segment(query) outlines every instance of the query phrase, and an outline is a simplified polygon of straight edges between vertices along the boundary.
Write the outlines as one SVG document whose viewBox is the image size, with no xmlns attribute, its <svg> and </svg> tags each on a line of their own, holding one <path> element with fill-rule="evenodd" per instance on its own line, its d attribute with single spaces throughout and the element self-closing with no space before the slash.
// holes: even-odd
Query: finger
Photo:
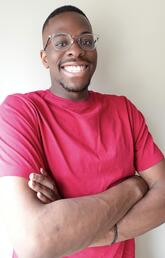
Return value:
<svg viewBox="0 0 165 258">
<path fill-rule="evenodd" d="M 50 177 L 46 176 L 42 175 L 44 174 L 31 173 L 29 178 L 31 179 L 29 180 L 37 181 L 35 182 L 39 183 L 44 186 L 50 189 L 56 193 L 58 193 L 57 189 L 54 182 Z"/>
<path fill-rule="evenodd" d="M 39 183 L 32 180 L 29 180 L 28 184 L 29 186 L 33 191 L 42 193 L 43 195 L 52 201 L 54 201 L 60 198 L 59 197 L 55 192 L 54 192 L 50 189 L 40 184 Z"/>
<path fill-rule="evenodd" d="M 37 196 L 40 201 L 41 201 L 45 204 L 51 203 L 52 201 L 45 196 L 40 192 L 37 192 Z"/>
<path fill-rule="evenodd" d="M 43 169 L 45 168 L 40 168 L 40 173 L 45 176 L 48 176 L 48 173 Z"/>
<path fill-rule="evenodd" d="M 52 185 L 49 186 L 47 185 L 44 185 L 50 188 L 51 190 L 55 191 L 56 194 L 59 195 L 57 188 L 55 184 L 55 183 L 51 177 L 50 178 L 47 172 L 44 168 L 40 168 L 40 170 L 41 174 L 45 176 L 46 177 L 45 180 L 49 179 L 51 181 L 49 181 L 48 182 L 49 185 L 49 182 L 50 182 L 50 185 L 52 182 Z"/>
<path fill-rule="evenodd" d="M 36 184 L 33 180 L 29 180 L 28 182 L 28 186 L 34 191 L 37 192 Z"/>
</svg>

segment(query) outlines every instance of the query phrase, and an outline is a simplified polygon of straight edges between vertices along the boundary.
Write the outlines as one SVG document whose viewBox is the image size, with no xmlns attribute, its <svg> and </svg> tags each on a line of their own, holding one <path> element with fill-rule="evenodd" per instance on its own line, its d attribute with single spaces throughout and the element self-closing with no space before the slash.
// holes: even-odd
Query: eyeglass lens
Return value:
<svg viewBox="0 0 165 258">
<path fill-rule="evenodd" d="M 93 50 L 95 48 L 95 44 L 98 38 L 92 34 L 84 34 L 79 36 L 74 39 L 68 34 L 57 34 L 59 35 L 54 35 L 54 37 L 52 39 L 55 49 L 60 50 L 64 50 L 69 49 L 75 40 L 77 40 L 76 41 L 82 49 L 89 50 Z"/>
</svg>

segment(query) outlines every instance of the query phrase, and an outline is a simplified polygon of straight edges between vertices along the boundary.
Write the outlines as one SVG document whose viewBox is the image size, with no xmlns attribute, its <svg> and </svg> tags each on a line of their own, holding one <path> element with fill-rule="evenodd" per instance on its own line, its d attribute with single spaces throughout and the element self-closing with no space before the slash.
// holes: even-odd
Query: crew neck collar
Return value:
<svg viewBox="0 0 165 258">
<path fill-rule="evenodd" d="M 49 101 L 56 105 L 60 106 L 64 108 L 72 109 L 77 110 L 85 109 L 91 106 L 93 101 L 93 96 L 92 98 L 93 93 L 92 91 L 88 91 L 88 95 L 86 99 L 83 99 L 78 101 L 64 98 L 56 95 L 49 89 L 48 88 L 45 92 L 45 95 Z"/>
</svg>

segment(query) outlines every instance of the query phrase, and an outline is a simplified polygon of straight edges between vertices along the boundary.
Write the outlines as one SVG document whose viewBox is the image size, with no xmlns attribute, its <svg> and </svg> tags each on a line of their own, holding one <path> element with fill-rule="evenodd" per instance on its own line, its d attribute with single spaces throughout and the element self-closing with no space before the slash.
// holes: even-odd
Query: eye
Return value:
<svg viewBox="0 0 165 258">
<path fill-rule="evenodd" d="M 88 46 L 93 46 L 93 42 L 94 43 L 92 39 L 88 40 L 90 39 L 85 39 L 87 40 L 83 40 L 82 44 L 83 42 L 83 45 Z"/>
<path fill-rule="evenodd" d="M 59 41 L 55 41 L 54 44 L 56 48 L 62 48 L 68 46 L 68 42 L 65 40 L 66 41 L 62 40 L 57 40 Z"/>
<path fill-rule="evenodd" d="M 88 50 L 93 50 L 95 47 L 96 40 L 94 39 L 96 39 L 94 35 L 92 34 L 86 34 L 79 37 L 79 43 L 82 48 Z"/>
<path fill-rule="evenodd" d="M 70 43 L 68 37 L 65 36 L 67 35 L 58 35 L 53 38 L 53 43 L 55 48 L 58 49 L 66 48 Z"/>
<path fill-rule="evenodd" d="M 94 40 L 93 39 L 89 39 L 85 38 L 86 39 L 81 39 L 81 45 L 89 47 L 94 45 Z"/>
</svg>

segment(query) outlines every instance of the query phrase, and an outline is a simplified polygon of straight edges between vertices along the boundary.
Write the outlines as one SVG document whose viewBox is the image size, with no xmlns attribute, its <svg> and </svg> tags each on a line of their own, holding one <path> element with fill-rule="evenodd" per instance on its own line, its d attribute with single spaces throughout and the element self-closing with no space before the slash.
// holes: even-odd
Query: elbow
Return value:
<svg viewBox="0 0 165 258">
<path fill-rule="evenodd" d="M 43 255 L 41 241 L 33 236 L 29 234 L 23 241 L 23 237 L 21 240 L 21 242 L 19 242 L 19 246 L 15 245 L 14 249 L 18 257 L 23 258 L 21 257 L 28 258 L 41 258 L 45 257 Z"/>
<path fill-rule="evenodd" d="M 165 223 L 165 191 L 164 184 L 165 182 L 160 182 L 156 184 L 155 184 L 150 191 L 151 192 L 153 196 L 152 200 L 154 203 L 157 210 L 156 214 L 155 215 L 157 219 L 158 217 L 158 221 L 157 226 L 161 225 L 161 224 Z"/>
<path fill-rule="evenodd" d="M 41 234 L 32 235 L 34 236 L 29 236 L 26 240 L 25 244 L 26 246 L 27 247 L 23 248 L 22 253 L 19 254 L 18 257 L 31 258 L 43 258 L 47 257 L 52 258 L 58 258 L 62 256 L 57 255 L 56 252 L 56 246 L 55 242 L 54 245 L 49 243 L 48 242 Z M 49 241 L 51 241 L 50 239 Z"/>
<path fill-rule="evenodd" d="M 44 243 L 43 245 L 43 241 L 39 238 L 38 239 L 31 237 L 29 239 L 29 236 L 26 240 L 25 245 L 20 248 L 22 249 L 21 251 L 19 246 L 18 250 L 19 248 L 18 253 L 16 250 L 18 257 L 23 258 L 21 257 L 28 258 L 43 258 L 47 257 L 52 258 L 58 258 L 62 256 L 57 256 L 55 253 L 55 249 L 53 253 L 51 251 L 51 254 L 49 249 L 48 251 L 46 244 Z"/>
<path fill-rule="evenodd" d="M 64 225 L 64 220 L 62 215 L 63 213 L 63 205 L 57 203 L 54 209 L 55 211 L 53 213 L 50 204 L 48 207 L 45 205 L 41 212 L 34 218 L 30 224 L 23 229 L 22 237 L 19 238 L 19 243 L 23 243 L 24 247 L 19 245 L 18 248 L 19 252 L 17 253 L 18 257 L 31 258 L 43 258 L 47 257 L 52 258 L 58 258 L 63 257 L 67 253 L 68 255 L 68 249 L 70 252 L 70 245 L 68 246 L 69 241 L 65 241 L 65 237 L 66 233 Z M 58 242 L 60 238 L 62 241 Z"/>
<path fill-rule="evenodd" d="M 31 230 L 26 230 L 26 234 L 22 232 L 21 233 L 19 238 L 18 240 L 13 242 L 13 246 L 16 254 L 17 254 L 18 257 L 23 258 L 43 258 L 47 257 L 52 258 L 57 258 L 62 257 L 57 255 L 56 254 L 56 245 L 55 241 L 51 241 L 51 239 L 47 237 L 44 236 L 44 229 L 41 230 L 41 228 L 34 228 Z"/>
<path fill-rule="evenodd" d="M 59 248 L 58 235 L 57 231 L 53 233 L 53 238 L 51 234 L 49 236 L 47 233 L 45 228 L 45 231 L 43 226 L 43 229 L 38 229 L 30 235 L 30 233 L 26 241 L 27 245 L 25 249 L 24 249 L 21 257 L 21 255 L 18 257 L 31 258 L 43 258 L 47 257 L 52 258 L 59 258 L 63 256 L 63 249 L 66 249 L 64 248 Z M 26 252 L 25 250 L 26 248 Z M 26 257 L 25 255 L 26 253 Z"/>
</svg>

